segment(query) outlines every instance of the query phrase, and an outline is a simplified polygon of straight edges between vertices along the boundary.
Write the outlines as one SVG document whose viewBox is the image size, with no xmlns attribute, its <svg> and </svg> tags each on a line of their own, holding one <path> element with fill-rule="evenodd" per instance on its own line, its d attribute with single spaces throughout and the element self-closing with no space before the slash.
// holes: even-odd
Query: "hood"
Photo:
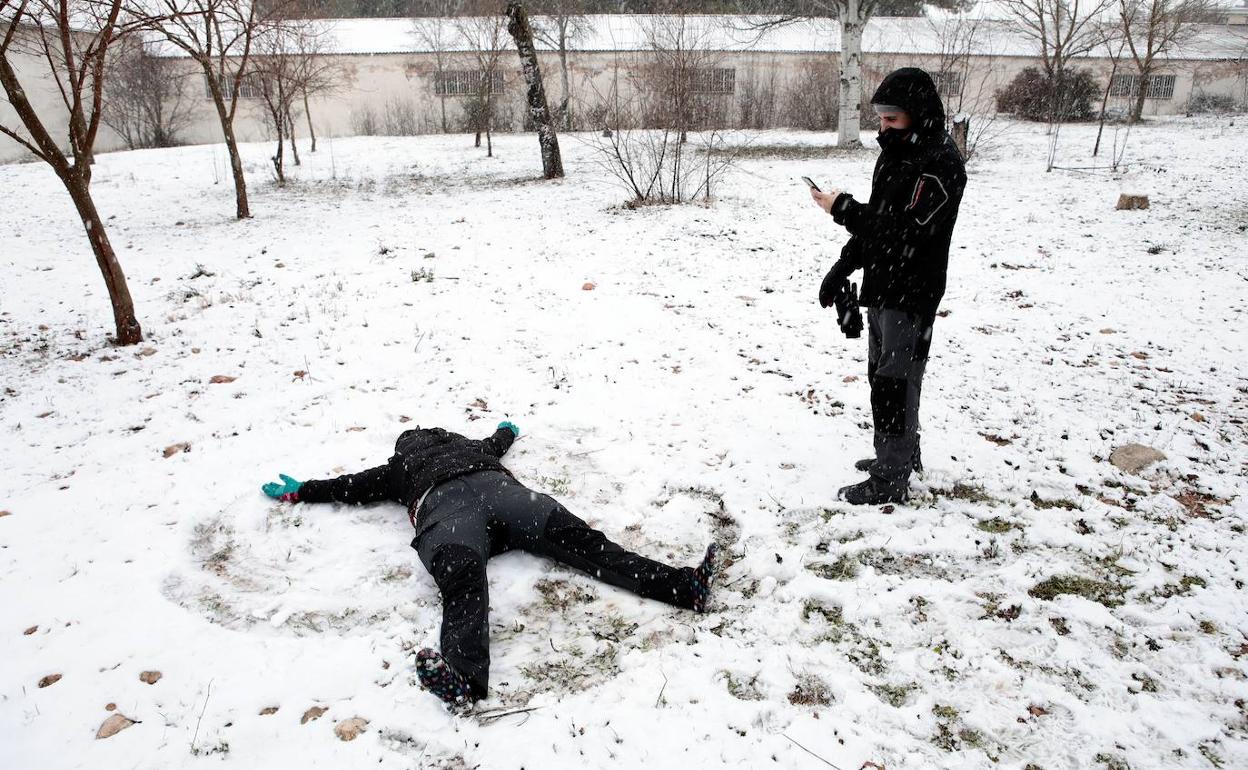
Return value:
<svg viewBox="0 0 1248 770">
<path fill-rule="evenodd" d="M 887 76 L 876 90 L 871 100 L 872 104 L 892 105 L 902 108 L 911 118 L 914 132 L 926 137 L 944 133 L 945 110 L 934 81 L 928 73 L 919 68 L 905 67 L 894 71 Z"/>
</svg>

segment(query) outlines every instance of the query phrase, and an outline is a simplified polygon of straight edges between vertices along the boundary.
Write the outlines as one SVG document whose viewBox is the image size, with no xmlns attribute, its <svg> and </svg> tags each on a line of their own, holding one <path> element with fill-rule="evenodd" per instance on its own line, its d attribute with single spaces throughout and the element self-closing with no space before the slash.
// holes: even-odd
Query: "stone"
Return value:
<svg viewBox="0 0 1248 770">
<path fill-rule="evenodd" d="M 313 706 L 306 711 L 301 718 L 300 723 L 305 724 L 311 721 L 318 719 L 329 710 L 327 707 Z"/>
<path fill-rule="evenodd" d="M 62 674 L 57 673 L 48 675 L 41 678 L 38 683 L 38 688 L 45 688 L 56 683 L 62 679 Z"/>
<path fill-rule="evenodd" d="M 105 720 L 97 731 L 96 739 L 103 739 L 111 737 L 121 731 L 137 723 L 136 722 L 118 713 L 112 715 Z"/>
<path fill-rule="evenodd" d="M 366 728 L 368 721 L 359 717 L 355 717 L 341 721 L 336 725 L 334 731 L 341 741 L 351 741 L 358 737 Z"/>
<path fill-rule="evenodd" d="M 139 680 L 149 685 L 153 685 L 162 678 L 163 674 L 159 671 L 142 671 L 139 676 Z"/>
<path fill-rule="evenodd" d="M 1131 194 L 1122 193 L 1116 206 L 1116 210 L 1141 210 L 1149 208 L 1149 196 L 1145 195 Z"/>
<path fill-rule="evenodd" d="M 1109 459 L 1110 463 L 1124 472 L 1136 475 L 1152 464 L 1166 459 L 1166 455 L 1155 448 L 1135 443 L 1132 443 L 1113 448 Z"/>
</svg>

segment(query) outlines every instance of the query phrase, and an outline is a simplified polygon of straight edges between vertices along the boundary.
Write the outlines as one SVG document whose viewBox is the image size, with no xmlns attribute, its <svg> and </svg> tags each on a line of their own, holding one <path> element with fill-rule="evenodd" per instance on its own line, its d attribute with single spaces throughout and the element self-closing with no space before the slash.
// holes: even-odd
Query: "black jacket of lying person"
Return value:
<svg viewBox="0 0 1248 770">
<path fill-rule="evenodd" d="M 281 474 L 282 482 L 265 484 L 262 491 L 273 498 L 291 502 L 337 502 L 360 504 L 389 500 L 405 504 L 416 532 L 412 545 L 439 588 L 443 601 L 441 650 L 423 649 L 417 654 L 417 671 L 423 686 L 454 707 L 485 697 L 488 689 L 489 655 L 486 563 L 490 557 L 515 548 L 544 556 L 643 597 L 704 613 L 715 568 L 716 546 L 712 543 L 699 567 L 672 567 L 625 550 L 546 495 L 523 486 L 500 462 L 520 432 L 511 422 L 505 422 L 487 439 L 475 440 L 438 428 L 407 430 L 398 437 L 394 454 L 384 465 L 332 479 L 300 482 Z"/>
</svg>

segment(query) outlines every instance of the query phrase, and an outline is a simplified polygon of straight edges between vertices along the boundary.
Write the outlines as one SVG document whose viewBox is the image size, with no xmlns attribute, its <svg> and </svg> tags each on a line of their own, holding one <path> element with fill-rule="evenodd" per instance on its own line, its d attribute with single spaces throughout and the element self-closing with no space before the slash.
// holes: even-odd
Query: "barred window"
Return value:
<svg viewBox="0 0 1248 770">
<path fill-rule="evenodd" d="M 1144 94 L 1146 99 L 1173 99 L 1176 75 L 1154 75 L 1147 78 Z M 1133 97 L 1139 94 L 1140 77 L 1136 75 L 1115 75 L 1111 81 L 1110 96 L 1128 96 Z"/>
<path fill-rule="evenodd" d="M 936 72 L 934 76 L 935 83 L 939 94 L 943 97 L 948 98 L 957 96 L 961 92 L 963 76 L 961 72 Z"/>
<path fill-rule="evenodd" d="M 441 72 L 435 73 L 435 94 L 441 96 L 470 96 L 478 93 L 487 77 L 487 73 L 474 70 L 448 70 Z M 504 92 L 504 81 L 502 72 L 494 72 L 490 74 L 489 92 L 492 96 Z"/>
<path fill-rule="evenodd" d="M 699 68 L 691 71 L 690 76 L 691 91 L 695 93 L 708 94 L 733 94 L 735 90 L 735 69 L 729 68 Z"/>
<path fill-rule="evenodd" d="M 256 99 L 262 96 L 262 86 L 256 74 L 252 73 L 243 77 L 239 84 L 238 95 L 240 99 Z M 228 101 L 233 97 L 234 80 L 230 75 L 221 80 L 221 88 L 224 99 Z M 206 74 L 205 76 L 205 93 L 208 98 L 212 98 L 211 88 Z"/>
</svg>

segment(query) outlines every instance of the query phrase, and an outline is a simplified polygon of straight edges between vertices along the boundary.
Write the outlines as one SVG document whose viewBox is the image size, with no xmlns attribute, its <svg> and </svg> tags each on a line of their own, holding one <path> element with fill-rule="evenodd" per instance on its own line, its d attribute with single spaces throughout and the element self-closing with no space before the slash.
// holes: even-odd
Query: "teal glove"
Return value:
<svg viewBox="0 0 1248 770">
<path fill-rule="evenodd" d="M 278 474 L 283 483 L 270 482 L 263 485 L 262 490 L 265 494 L 271 498 L 290 501 L 297 500 L 297 494 L 302 486 L 302 482 L 296 480 L 291 477 L 284 474 Z"/>
<path fill-rule="evenodd" d="M 520 435 L 520 429 L 513 423 L 509 421 L 505 421 L 498 424 L 497 428 L 501 429 L 505 428 L 510 430 L 517 439 Z"/>
</svg>

